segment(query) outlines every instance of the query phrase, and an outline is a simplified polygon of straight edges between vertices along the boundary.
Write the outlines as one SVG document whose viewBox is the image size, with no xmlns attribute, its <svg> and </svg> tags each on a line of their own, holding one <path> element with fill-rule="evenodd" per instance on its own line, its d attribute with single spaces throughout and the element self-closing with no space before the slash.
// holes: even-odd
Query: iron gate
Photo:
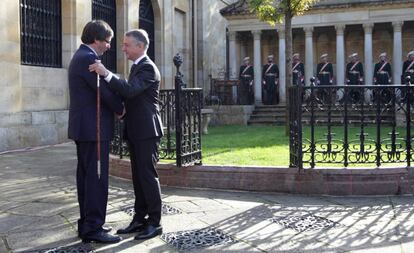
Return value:
<svg viewBox="0 0 414 253">
<path fill-rule="evenodd" d="M 202 164 L 201 134 L 201 112 L 203 97 L 203 93 L 201 88 L 186 88 L 183 80 L 183 76 L 179 69 L 183 61 L 181 56 L 178 53 L 174 58 L 174 63 L 177 69 L 175 80 L 175 89 L 160 90 L 160 112 L 162 121 L 164 128 L 164 135 L 161 139 L 159 149 L 159 158 L 166 160 L 175 160 L 178 167 Z M 111 143 L 111 153 L 119 156 L 122 158 L 129 155 L 128 147 L 126 142 L 123 137 L 123 122 L 118 120 L 116 121 L 114 138 Z"/>
</svg>

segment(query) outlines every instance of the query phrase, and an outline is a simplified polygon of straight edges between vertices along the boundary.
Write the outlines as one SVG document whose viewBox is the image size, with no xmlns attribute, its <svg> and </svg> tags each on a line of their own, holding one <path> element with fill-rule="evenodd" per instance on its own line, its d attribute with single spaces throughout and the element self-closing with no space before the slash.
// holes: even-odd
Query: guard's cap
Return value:
<svg viewBox="0 0 414 253">
<path fill-rule="evenodd" d="M 387 56 L 386 52 L 382 52 L 379 56 L 380 57 L 386 57 Z"/>
<path fill-rule="evenodd" d="M 292 57 L 295 58 L 299 58 L 300 54 L 299 53 L 295 53 L 295 55 L 294 53 Z"/>
<path fill-rule="evenodd" d="M 274 58 L 274 56 L 275 55 L 272 54 L 268 55 L 267 59 L 268 58 Z"/>
<path fill-rule="evenodd" d="M 328 56 L 328 55 L 329 54 L 325 53 L 321 55 L 320 58 L 324 58 Z"/>
<path fill-rule="evenodd" d="M 243 58 L 243 61 L 247 61 L 250 60 L 250 57 L 247 57 Z"/>
<path fill-rule="evenodd" d="M 351 53 L 353 54 L 349 55 L 349 58 L 356 57 L 358 56 L 358 53 Z"/>
<path fill-rule="evenodd" d="M 410 51 L 407 55 L 408 58 L 410 55 L 414 55 L 414 51 Z"/>
</svg>

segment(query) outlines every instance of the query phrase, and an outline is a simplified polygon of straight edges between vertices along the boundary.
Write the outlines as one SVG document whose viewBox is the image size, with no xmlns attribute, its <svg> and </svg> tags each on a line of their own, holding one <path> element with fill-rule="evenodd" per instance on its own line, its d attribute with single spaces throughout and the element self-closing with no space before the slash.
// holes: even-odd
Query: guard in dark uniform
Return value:
<svg viewBox="0 0 414 253">
<path fill-rule="evenodd" d="M 295 53 L 292 57 L 293 60 L 292 65 L 292 81 L 293 85 L 297 85 L 299 84 L 304 85 L 304 64 L 300 61 L 300 57 L 299 53 Z"/>
<path fill-rule="evenodd" d="M 358 60 L 358 53 L 354 53 L 349 56 L 351 58 L 351 62 L 348 63 L 346 67 L 346 78 L 347 84 L 352 85 L 362 85 L 364 81 L 364 74 L 363 67 L 362 63 Z"/>
<path fill-rule="evenodd" d="M 375 64 L 374 71 L 374 84 L 377 85 L 387 85 L 391 83 L 392 77 L 391 64 L 387 61 L 386 56 L 387 56 L 385 52 L 379 55 L 380 62 L 379 60 L 379 62 Z"/>
<path fill-rule="evenodd" d="M 317 79 L 316 81 L 318 85 L 332 85 L 333 79 L 333 68 L 332 64 L 328 61 L 328 54 L 323 54 L 319 57 L 321 58 L 321 62 L 317 65 Z"/>
<path fill-rule="evenodd" d="M 265 104 L 270 105 L 279 103 L 278 85 L 279 81 L 279 71 L 278 66 L 274 63 L 273 62 L 274 56 L 269 54 L 268 59 L 268 63 L 263 66 L 262 73 L 262 77 L 264 89 L 266 93 L 266 95 Z"/>
<path fill-rule="evenodd" d="M 319 57 L 321 58 L 321 62 L 317 65 L 317 75 L 316 73 L 317 78 L 316 81 L 317 85 L 332 85 L 333 81 L 333 68 L 332 64 L 328 61 L 328 54 L 323 54 Z M 322 89 L 318 91 L 318 98 L 324 101 L 328 102 L 328 90 L 324 89 Z"/>
<path fill-rule="evenodd" d="M 406 77 L 409 76 L 411 77 L 411 83 L 413 83 L 414 81 L 414 51 L 410 51 L 407 56 L 408 59 L 403 63 L 402 76 L 402 78 L 401 83 L 404 84 L 406 83 Z"/>
<path fill-rule="evenodd" d="M 357 53 L 354 53 L 349 56 L 351 58 L 351 62 L 348 63 L 346 67 L 346 81 L 348 85 L 362 85 L 364 82 L 363 76 L 364 78 L 363 66 L 361 62 L 359 61 Z M 362 96 L 361 90 L 357 89 L 350 89 L 349 94 L 352 102 L 355 103 L 360 101 L 364 98 Z"/>
<path fill-rule="evenodd" d="M 379 62 L 375 64 L 374 71 L 374 84 L 377 85 L 387 85 L 391 84 L 392 77 L 391 64 L 387 61 L 386 56 L 387 56 L 385 52 L 379 55 L 380 62 L 379 60 Z M 391 89 L 383 89 L 379 90 L 374 90 L 373 96 L 374 100 L 374 102 L 377 102 L 377 99 L 385 103 L 387 103 L 391 101 L 393 90 Z"/>
<path fill-rule="evenodd" d="M 253 100 L 253 95 L 254 97 L 253 90 L 254 70 L 252 65 L 250 63 L 250 58 L 246 56 L 243 60 L 243 64 L 240 68 L 239 76 L 240 84 L 240 104 L 244 105 L 248 104 L 252 104 Z"/>
</svg>

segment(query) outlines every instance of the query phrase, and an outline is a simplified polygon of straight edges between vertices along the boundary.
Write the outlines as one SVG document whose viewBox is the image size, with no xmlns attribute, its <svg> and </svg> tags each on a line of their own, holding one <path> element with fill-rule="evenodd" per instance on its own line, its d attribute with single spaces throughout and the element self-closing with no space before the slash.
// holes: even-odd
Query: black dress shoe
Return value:
<svg viewBox="0 0 414 253">
<path fill-rule="evenodd" d="M 140 240 L 149 239 L 157 236 L 162 234 L 162 226 L 147 225 L 142 233 L 138 234 L 134 239 L 136 240 Z"/>
<path fill-rule="evenodd" d="M 104 233 L 110 233 L 108 232 L 112 231 L 113 228 L 109 226 L 102 226 L 102 231 L 106 232 Z"/>
<path fill-rule="evenodd" d="M 117 230 L 117 234 L 126 234 L 130 233 L 139 232 L 143 231 L 146 225 L 145 222 L 141 222 L 133 221 L 126 228 Z"/>
<path fill-rule="evenodd" d="M 104 243 L 118 243 L 121 239 L 121 237 L 114 235 L 108 234 L 101 230 L 97 232 L 88 234 L 82 237 L 82 242 L 87 243 L 93 242 Z"/>
</svg>

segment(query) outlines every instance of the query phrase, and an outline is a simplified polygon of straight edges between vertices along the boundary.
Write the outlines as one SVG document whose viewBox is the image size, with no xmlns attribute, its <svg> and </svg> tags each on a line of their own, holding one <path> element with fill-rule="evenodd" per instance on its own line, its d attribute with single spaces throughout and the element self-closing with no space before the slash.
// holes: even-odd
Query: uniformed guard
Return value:
<svg viewBox="0 0 414 253">
<path fill-rule="evenodd" d="M 353 53 L 348 57 L 352 60 L 347 64 L 346 69 L 346 78 L 347 84 L 352 85 L 362 85 L 364 81 L 363 76 L 364 78 L 363 66 L 361 62 L 359 61 L 357 53 Z M 349 90 L 349 94 L 351 99 L 351 102 L 356 103 L 362 100 L 363 93 L 359 89 L 355 88 Z"/>
<path fill-rule="evenodd" d="M 253 87 L 254 71 L 253 67 L 250 63 L 250 57 L 245 57 L 243 60 L 243 65 L 240 66 L 239 78 L 240 82 L 240 104 L 244 105 L 248 104 L 252 104 L 253 100 Z"/>
<path fill-rule="evenodd" d="M 292 65 L 292 81 L 293 85 L 297 85 L 299 84 L 304 85 L 304 65 L 300 60 L 300 55 L 299 53 L 295 53 L 292 57 L 293 60 Z"/>
<path fill-rule="evenodd" d="M 346 78 L 347 84 L 352 85 L 359 85 L 363 84 L 364 80 L 364 75 L 363 66 L 361 62 L 359 61 L 357 53 L 353 53 L 348 57 L 352 60 L 347 64 L 346 69 Z"/>
<path fill-rule="evenodd" d="M 384 52 L 379 55 L 380 62 L 379 60 L 379 62 L 375 64 L 374 73 L 374 84 L 379 85 L 387 85 L 391 83 L 392 77 L 391 65 L 387 60 L 387 54 Z"/>
<path fill-rule="evenodd" d="M 274 63 L 273 62 L 274 56 L 269 54 L 268 59 L 268 63 L 263 66 L 262 74 L 262 78 L 265 92 L 266 92 L 266 96 L 265 103 L 266 104 L 270 105 L 279 103 L 278 89 L 279 77 L 279 71 L 278 66 Z"/>
<path fill-rule="evenodd" d="M 411 81 L 413 84 L 414 80 L 414 51 L 410 51 L 407 55 L 407 57 L 408 59 L 404 62 L 402 72 L 402 78 L 401 83 L 404 84 L 406 83 L 406 77 L 409 76 L 411 77 Z"/>
<path fill-rule="evenodd" d="M 317 66 L 317 79 L 316 81 L 318 85 L 332 85 L 333 79 L 333 68 L 332 64 L 328 61 L 328 54 L 322 54 L 320 57 L 321 61 Z"/>
</svg>

